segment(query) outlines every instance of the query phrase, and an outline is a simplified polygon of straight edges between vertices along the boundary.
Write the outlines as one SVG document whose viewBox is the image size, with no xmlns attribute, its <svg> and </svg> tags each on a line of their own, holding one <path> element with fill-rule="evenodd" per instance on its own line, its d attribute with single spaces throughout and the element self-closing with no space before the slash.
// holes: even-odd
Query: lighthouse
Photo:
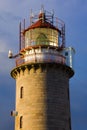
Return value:
<svg viewBox="0 0 87 130">
<path fill-rule="evenodd" d="M 55 17 L 54 13 L 46 11 L 47 10 L 42 9 L 39 13 L 35 14 L 31 13 L 29 26 L 26 27 L 25 23 L 24 19 L 24 24 L 23 28 L 20 22 L 20 33 L 19 52 L 17 55 L 13 55 L 11 51 L 9 51 L 9 58 L 15 58 L 15 66 L 11 71 L 11 75 L 16 81 L 16 91 L 15 108 L 16 109 L 11 112 L 12 117 L 13 115 L 15 119 L 15 130 L 71 130 L 71 121 L 70 106 L 69 85 L 69 80 L 74 74 L 73 59 L 75 51 L 74 48 L 70 47 L 66 47 L 65 40 L 65 23 L 61 20 Z"/>
</svg>

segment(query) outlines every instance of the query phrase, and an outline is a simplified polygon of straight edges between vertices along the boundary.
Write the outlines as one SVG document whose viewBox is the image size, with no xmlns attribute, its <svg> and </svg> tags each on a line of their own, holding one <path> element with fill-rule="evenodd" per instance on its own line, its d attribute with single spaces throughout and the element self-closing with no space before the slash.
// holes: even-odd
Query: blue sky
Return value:
<svg viewBox="0 0 87 130">
<path fill-rule="evenodd" d="M 8 55 L 8 51 L 9 49 L 13 50 L 14 54 L 18 52 L 18 47 L 19 37 L 18 32 L 19 34 L 19 22 L 26 18 L 29 23 L 29 17 L 31 8 L 34 11 L 38 11 L 41 9 L 41 5 L 43 4 L 45 9 L 49 11 L 53 10 L 54 8 L 55 16 L 56 16 L 60 18 L 65 22 L 66 28 L 66 46 L 72 46 L 75 48 L 76 52 L 74 62 L 75 69 L 75 73 L 74 77 L 70 79 L 70 90 L 71 108 L 72 126 L 72 130 L 86 130 L 87 128 L 87 104 L 86 100 L 87 96 L 87 78 L 86 74 L 87 70 L 87 57 L 86 59 L 87 51 L 87 1 L 85 0 L 31 0 L 14 0 L 16 1 L 8 0 L 0 0 L 0 130 L 8 130 L 6 129 L 13 130 L 14 128 L 14 120 L 15 119 L 10 116 L 10 110 L 14 110 L 15 104 L 15 80 L 10 77 L 10 73 L 11 69 L 15 66 L 15 64 L 14 60 L 9 60 L 7 56 Z"/>
</svg>

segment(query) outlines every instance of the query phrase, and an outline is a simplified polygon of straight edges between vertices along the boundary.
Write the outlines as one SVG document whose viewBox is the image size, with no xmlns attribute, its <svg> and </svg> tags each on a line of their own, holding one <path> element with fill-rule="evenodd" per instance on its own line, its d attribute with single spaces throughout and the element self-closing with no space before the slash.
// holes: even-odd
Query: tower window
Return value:
<svg viewBox="0 0 87 130">
<path fill-rule="evenodd" d="M 21 116 L 20 119 L 20 128 L 24 127 L 23 126 L 23 116 Z"/>
<path fill-rule="evenodd" d="M 24 90 L 23 85 L 20 89 L 20 98 L 23 98 L 23 92 Z"/>
</svg>

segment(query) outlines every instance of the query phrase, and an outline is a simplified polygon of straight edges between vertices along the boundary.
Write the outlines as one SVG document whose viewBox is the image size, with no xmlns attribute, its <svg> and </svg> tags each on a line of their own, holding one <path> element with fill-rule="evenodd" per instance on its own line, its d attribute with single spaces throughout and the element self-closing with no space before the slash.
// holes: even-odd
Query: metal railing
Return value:
<svg viewBox="0 0 87 130">
<path fill-rule="evenodd" d="M 34 53 L 23 56 L 25 57 L 20 57 L 16 59 L 16 66 L 18 66 L 29 63 L 29 64 L 34 63 L 56 63 L 65 64 L 66 60 L 64 56 L 57 54 L 52 53 L 48 53 L 44 52 L 46 53 Z"/>
</svg>

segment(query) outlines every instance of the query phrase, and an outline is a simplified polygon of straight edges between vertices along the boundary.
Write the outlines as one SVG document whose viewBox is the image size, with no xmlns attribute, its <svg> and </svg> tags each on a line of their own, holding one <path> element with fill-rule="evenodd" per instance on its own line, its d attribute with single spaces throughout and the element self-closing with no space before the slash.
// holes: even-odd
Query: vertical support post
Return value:
<svg viewBox="0 0 87 130">
<path fill-rule="evenodd" d="M 25 18 L 24 20 L 24 31 L 25 29 Z"/>
<path fill-rule="evenodd" d="M 25 35 L 23 35 L 23 49 L 25 46 Z M 25 18 L 24 20 L 24 31 L 25 29 Z"/>
<path fill-rule="evenodd" d="M 31 8 L 30 19 L 30 26 L 33 22 L 33 13 Z"/>
<path fill-rule="evenodd" d="M 52 26 L 54 22 L 54 10 L 52 10 Z"/>
<path fill-rule="evenodd" d="M 62 47 L 65 47 L 65 23 L 62 28 Z"/>
<path fill-rule="evenodd" d="M 21 49 L 21 23 L 20 21 L 19 28 L 19 53 Z"/>
</svg>

